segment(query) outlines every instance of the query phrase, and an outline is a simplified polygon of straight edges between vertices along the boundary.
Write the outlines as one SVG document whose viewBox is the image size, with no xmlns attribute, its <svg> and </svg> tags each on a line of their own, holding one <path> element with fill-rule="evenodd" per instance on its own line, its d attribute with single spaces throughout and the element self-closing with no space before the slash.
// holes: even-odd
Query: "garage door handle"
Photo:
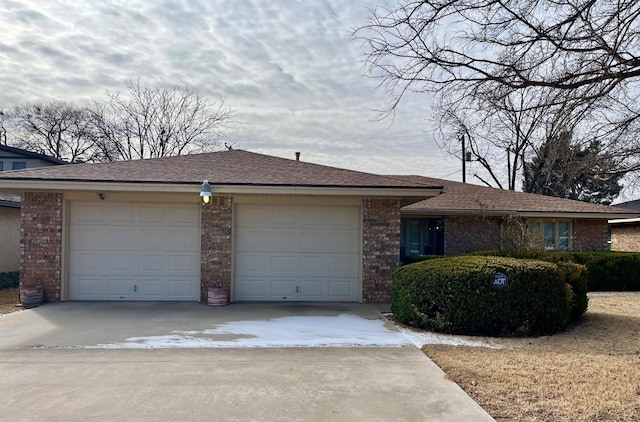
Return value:
<svg viewBox="0 0 640 422">
<path fill-rule="evenodd" d="M 134 292 L 137 292 L 137 285 L 134 285 L 134 290 L 133 288 Z"/>
</svg>

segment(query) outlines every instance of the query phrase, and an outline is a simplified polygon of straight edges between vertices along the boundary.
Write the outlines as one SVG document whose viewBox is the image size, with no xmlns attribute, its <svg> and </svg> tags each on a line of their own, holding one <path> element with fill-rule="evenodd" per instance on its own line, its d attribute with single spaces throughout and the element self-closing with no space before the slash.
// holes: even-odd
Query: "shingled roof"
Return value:
<svg viewBox="0 0 640 422">
<path fill-rule="evenodd" d="M 604 218 L 619 218 L 630 217 L 639 215 L 637 211 L 616 207 L 594 204 L 578 201 L 535 194 L 505 190 L 439 179 L 420 176 L 393 176 L 403 180 L 443 186 L 442 193 L 438 196 L 406 206 L 401 210 L 406 214 L 440 214 L 444 215 L 484 213 L 491 214 L 519 214 L 523 215 L 532 214 L 581 214 L 592 217 L 598 215 Z"/>
<path fill-rule="evenodd" d="M 441 185 L 432 185 L 423 181 L 402 179 L 343 169 L 271 156 L 240 150 L 228 150 L 209 153 L 117 162 L 76 164 L 20 170 L 0 173 L 0 183 L 7 180 L 77 182 L 107 182 L 159 184 L 199 184 L 206 179 L 213 185 L 293 186 L 322 187 L 349 187 L 368 188 L 439 189 Z"/>
</svg>

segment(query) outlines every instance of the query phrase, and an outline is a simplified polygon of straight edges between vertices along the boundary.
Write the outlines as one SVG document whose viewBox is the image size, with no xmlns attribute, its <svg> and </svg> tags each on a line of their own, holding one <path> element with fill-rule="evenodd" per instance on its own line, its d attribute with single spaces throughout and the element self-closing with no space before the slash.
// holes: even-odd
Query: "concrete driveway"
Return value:
<svg viewBox="0 0 640 422">
<path fill-rule="evenodd" d="M 0 407 L 3 420 L 37 421 L 114 420 L 143 421 L 257 421 L 488 421 L 493 420 L 434 364 L 371 305 L 338 304 L 238 304 L 217 308 L 191 303 L 67 303 L 47 305 L 0 318 Z"/>
</svg>

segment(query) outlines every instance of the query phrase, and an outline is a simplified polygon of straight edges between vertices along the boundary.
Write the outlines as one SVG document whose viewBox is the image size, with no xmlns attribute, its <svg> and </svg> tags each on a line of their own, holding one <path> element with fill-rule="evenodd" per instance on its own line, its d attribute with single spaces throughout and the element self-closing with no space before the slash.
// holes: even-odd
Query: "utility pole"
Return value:
<svg viewBox="0 0 640 422">
<path fill-rule="evenodd" d="M 461 133 L 460 138 L 461 136 L 462 153 L 461 151 L 462 165 L 462 183 L 466 183 L 466 158 L 467 158 L 466 154 L 466 150 L 464 133 Z"/>
</svg>

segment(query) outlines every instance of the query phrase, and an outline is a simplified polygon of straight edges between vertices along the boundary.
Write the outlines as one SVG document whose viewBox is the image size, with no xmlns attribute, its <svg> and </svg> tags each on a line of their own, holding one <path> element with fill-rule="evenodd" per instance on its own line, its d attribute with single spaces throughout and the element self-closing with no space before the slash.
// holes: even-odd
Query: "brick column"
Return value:
<svg viewBox="0 0 640 422">
<path fill-rule="evenodd" d="M 220 286 L 231 287 L 232 247 L 232 196 L 212 196 L 209 204 L 201 204 L 201 301 L 207 301 L 207 288 Z"/>
<path fill-rule="evenodd" d="M 61 268 L 62 246 L 62 225 L 63 215 L 62 211 L 63 193 L 41 193 L 27 192 L 22 194 L 21 213 L 21 220 L 20 287 L 44 286 L 44 301 L 59 301 L 61 297 Z"/>
<path fill-rule="evenodd" d="M 399 261 L 400 239 L 400 199 L 363 199 L 363 302 L 391 302 L 391 274 L 398 265 Z"/>
</svg>

